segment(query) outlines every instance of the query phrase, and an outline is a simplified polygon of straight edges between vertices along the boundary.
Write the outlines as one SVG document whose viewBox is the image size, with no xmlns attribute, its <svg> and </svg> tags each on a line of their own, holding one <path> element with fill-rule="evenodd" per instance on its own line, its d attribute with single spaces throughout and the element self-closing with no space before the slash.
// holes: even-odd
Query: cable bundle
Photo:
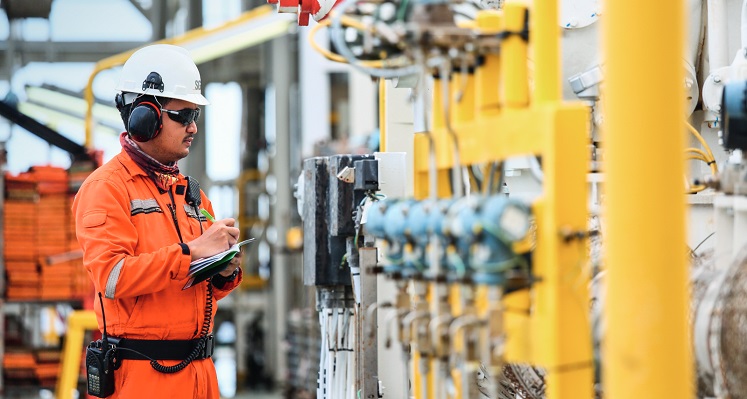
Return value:
<svg viewBox="0 0 747 399">
<path fill-rule="evenodd" d="M 354 385 L 355 381 L 355 356 L 354 349 L 355 341 L 354 314 L 351 309 L 339 308 L 322 309 L 319 313 L 322 342 L 317 395 L 317 399 L 336 399 L 340 398 L 355 399 Z"/>
</svg>

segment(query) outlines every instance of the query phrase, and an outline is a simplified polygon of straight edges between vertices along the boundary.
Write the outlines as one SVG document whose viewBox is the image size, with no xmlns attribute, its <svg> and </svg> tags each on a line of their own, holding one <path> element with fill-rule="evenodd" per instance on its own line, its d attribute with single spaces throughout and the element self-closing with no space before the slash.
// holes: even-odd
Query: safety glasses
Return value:
<svg viewBox="0 0 747 399">
<path fill-rule="evenodd" d="M 161 111 L 167 114 L 170 119 L 185 126 L 189 125 L 193 122 L 197 122 L 200 114 L 200 108 L 186 108 L 179 110 L 170 110 L 161 108 Z"/>
</svg>

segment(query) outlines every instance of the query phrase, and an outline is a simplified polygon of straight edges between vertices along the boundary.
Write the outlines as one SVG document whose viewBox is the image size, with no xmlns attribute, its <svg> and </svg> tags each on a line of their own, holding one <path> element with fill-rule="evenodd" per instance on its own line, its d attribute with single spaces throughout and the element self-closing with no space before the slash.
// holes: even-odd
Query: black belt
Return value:
<svg viewBox="0 0 747 399">
<path fill-rule="evenodd" d="M 205 346 L 194 360 L 200 360 L 210 358 L 214 352 L 215 342 L 213 335 L 211 334 L 205 337 L 191 340 L 139 340 L 122 338 L 108 337 L 108 342 L 117 349 L 115 357 L 119 360 L 125 359 L 134 360 L 183 360 L 189 357 L 189 356 L 201 340 L 205 340 Z"/>
</svg>

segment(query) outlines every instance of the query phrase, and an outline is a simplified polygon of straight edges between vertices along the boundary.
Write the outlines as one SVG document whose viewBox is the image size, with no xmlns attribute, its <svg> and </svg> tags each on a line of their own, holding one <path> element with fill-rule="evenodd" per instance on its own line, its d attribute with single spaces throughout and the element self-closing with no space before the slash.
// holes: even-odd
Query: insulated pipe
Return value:
<svg viewBox="0 0 747 399">
<path fill-rule="evenodd" d="M 707 25 L 709 65 L 710 71 L 729 65 L 728 44 L 727 16 L 727 5 L 725 0 L 707 0 Z"/>
<path fill-rule="evenodd" d="M 603 378 L 606 398 L 693 398 L 693 371 L 687 319 L 689 302 L 685 244 L 685 199 L 683 195 L 684 102 L 671 100 L 681 98 L 683 77 L 682 63 L 685 34 L 685 6 L 683 2 L 653 2 L 646 0 L 617 1 L 609 0 L 604 5 L 607 17 L 603 22 L 603 47 L 607 55 L 605 105 L 606 210 L 607 220 L 605 264 L 608 272 L 608 295 L 604 308 L 607 327 L 603 347 Z M 636 29 L 631 29 L 631 21 L 635 21 Z"/>
</svg>

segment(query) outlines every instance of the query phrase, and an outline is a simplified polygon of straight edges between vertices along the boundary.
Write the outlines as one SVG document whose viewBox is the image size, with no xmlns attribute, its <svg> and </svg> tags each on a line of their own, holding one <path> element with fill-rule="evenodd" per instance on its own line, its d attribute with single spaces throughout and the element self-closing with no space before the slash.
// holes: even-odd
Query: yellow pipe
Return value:
<svg viewBox="0 0 747 399">
<path fill-rule="evenodd" d="M 95 79 L 98 74 L 103 71 L 118 66 L 123 65 L 126 61 L 137 49 L 137 48 L 103 59 L 96 63 L 84 89 L 84 98 L 87 104 L 87 108 L 85 118 L 85 141 L 84 145 L 88 148 L 93 148 L 93 110 L 94 98 L 92 86 Z M 165 44 L 184 45 L 192 41 L 200 39 L 206 36 L 228 30 L 252 20 L 266 15 L 274 11 L 274 7 L 268 4 L 256 8 L 246 12 L 234 20 L 228 22 L 216 28 L 208 29 L 201 27 L 190 30 L 179 36 L 168 38 L 152 43 L 153 44 Z"/>
<path fill-rule="evenodd" d="M 451 86 L 450 92 L 456 95 L 459 101 L 454 100 L 452 104 L 453 116 L 451 120 L 453 124 L 458 125 L 473 120 L 475 116 L 475 74 L 469 71 L 465 73 L 460 72 L 451 78 Z"/>
<path fill-rule="evenodd" d="M 446 128 L 445 110 L 443 106 L 443 96 L 449 94 L 443 93 L 441 79 L 434 79 L 433 86 L 432 118 L 431 129 L 429 133 L 433 138 L 435 145 L 436 159 L 448 159 L 449 164 L 453 163 L 453 142 Z M 438 188 L 437 196 L 440 198 L 447 198 L 452 196 L 449 170 L 438 170 L 437 174 L 437 190 Z M 428 188 L 428 176 L 427 173 L 419 177 L 425 180 L 425 187 Z M 428 160 L 428 156 L 426 151 L 426 160 Z"/>
<path fill-rule="evenodd" d="M 511 293 L 503 297 L 503 322 L 506 333 L 505 352 L 505 358 L 507 362 L 524 363 L 528 362 L 532 359 L 530 339 L 530 324 L 531 294 L 528 289 L 523 289 Z"/>
<path fill-rule="evenodd" d="M 68 399 L 73 397 L 72 391 L 77 388 L 78 377 L 80 372 L 81 352 L 84 342 L 83 343 L 85 330 L 93 330 L 98 329 L 97 320 L 94 311 L 74 311 L 68 316 L 67 323 L 67 331 L 63 353 L 62 362 L 58 378 L 55 397 L 59 399 Z"/>
<path fill-rule="evenodd" d="M 382 78 L 379 78 L 379 89 L 378 93 L 379 97 L 379 136 L 379 152 L 386 152 L 387 136 L 386 137 L 387 132 L 386 107 L 386 80 Z"/>
<path fill-rule="evenodd" d="M 532 56 L 534 67 L 534 90 L 533 101 L 540 103 L 556 101 L 561 99 L 560 93 L 561 89 L 560 80 L 561 69 L 560 64 L 560 53 L 558 1 L 535 1 L 530 20 L 532 33 L 530 37 L 533 49 Z"/>
<path fill-rule="evenodd" d="M 428 157 L 430 145 L 425 134 L 417 134 L 414 136 L 413 147 L 413 164 L 415 168 L 413 182 L 413 195 L 415 199 L 421 200 L 427 198 L 429 194 L 428 169 Z M 426 165 L 424 169 L 418 170 L 417 165 Z"/>
<path fill-rule="evenodd" d="M 533 257 L 535 274 L 539 281 L 533 286 L 532 343 L 532 354 L 537 364 L 541 364 L 548 370 L 546 395 L 548 399 L 588 399 L 592 397 L 593 371 L 588 305 L 589 301 L 586 250 L 586 241 L 577 239 L 566 241 L 561 238 L 562 231 L 583 232 L 587 230 L 587 198 L 586 173 L 588 165 L 587 134 L 588 109 L 573 105 L 554 105 L 557 109 L 552 126 L 546 139 L 548 148 L 542 155 L 544 173 L 543 196 L 532 206 L 537 222 L 537 246 Z"/>
<path fill-rule="evenodd" d="M 682 194 L 684 134 L 684 104 L 681 100 L 683 77 L 682 62 L 686 11 L 683 2 L 653 2 L 645 0 L 605 1 L 602 42 L 607 56 L 605 79 L 605 125 L 604 134 L 606 173 L 605 195 L 607 292 L 604 318 L 607 326 L 602 355 L 605 398 L 693 398 L 693 362 L 688 339 L 688 273 L 685 248 L 685 199 Z M 635 28 L 631 29 L 631 21 L 635 21 Z"/>
<path fill-rule="evenodd" d="M 527 57 L 527 42 L 516 33 L 511 33 L 503 40 L 500 70 L 503 74 L 501 80 L 503 87 L 503 104 L 510 108 L 517 108 L 526 107 L 529 103 Z M 508 32 L 519 32 L 524 29 L 526 18 L 526 6 L 515 3 L 507 3 L 504 7 L 504 30 Z"/>
</svg>

